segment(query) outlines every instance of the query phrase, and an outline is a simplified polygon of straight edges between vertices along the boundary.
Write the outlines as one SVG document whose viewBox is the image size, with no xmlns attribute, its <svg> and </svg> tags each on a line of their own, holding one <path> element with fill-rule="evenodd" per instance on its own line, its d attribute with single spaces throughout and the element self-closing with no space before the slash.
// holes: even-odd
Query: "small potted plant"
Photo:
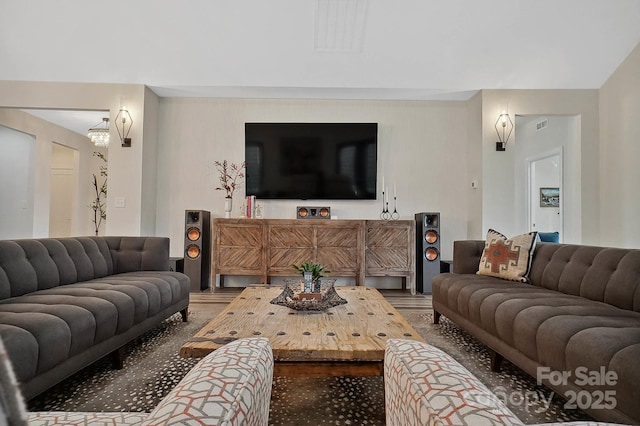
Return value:
<svg viewBox="0 0 640 426">
<path fill-rule="evenodd" d="M 304 281 L 304 292 L 311 292 L 320 293 L 320 278 L 326 275 L 323 274 L 330 272 L 324 266 L 319 263 L 313 262 L 304 262 L 299 265 L 293 264 L 292 266 L 296 271 L 300 272 L 303 277 Z"/>
</svg>

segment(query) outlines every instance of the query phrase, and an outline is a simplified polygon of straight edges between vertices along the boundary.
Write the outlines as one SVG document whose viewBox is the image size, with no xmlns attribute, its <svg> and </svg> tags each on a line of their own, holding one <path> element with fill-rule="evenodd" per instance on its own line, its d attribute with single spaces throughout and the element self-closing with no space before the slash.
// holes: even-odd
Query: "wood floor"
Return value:
<svg viewBox="0 0 640 426">
<path fill-rule="evenodd" d="M 401 313 L 406 313 L 413 312 L 420 313 L 429 312 L 432 310 L 431 295 L 411 295 L 410 290 L 399 290 L 379 289 L 384 298 Z M 231 302 L 245 287 L 226 287 L 222 288 L 216 288 L 214 292 L 190 293 L 190 310 L 205 311 L 208 309 L 218 308 Z"/>
</svg>

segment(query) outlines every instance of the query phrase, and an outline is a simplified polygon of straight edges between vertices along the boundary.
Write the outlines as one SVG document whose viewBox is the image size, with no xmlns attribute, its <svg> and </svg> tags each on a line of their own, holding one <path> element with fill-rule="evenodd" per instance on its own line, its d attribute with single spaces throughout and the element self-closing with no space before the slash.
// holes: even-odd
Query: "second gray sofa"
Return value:
<svg viewBox="0 0 640 426">
<path fill-rule="evenodd" d="M 489 276 L 476 274 L 485 245 L 484 241 L 471 240 L 454 242 L 454 273 L 440 274 L 433 279 L 433 304 L 435 322 L 441 313 L 467 331 L 494 351 L 496 368 L 502 356 L 568 400 L 566 408 L 578 407 L 599 420 L 635 424 L 640 423 L 640 289 L 640 250 L 564 244 L 538 243 L 535 248 L 529 275 L 530 283 L 514 282 Z"/>
<path fill-rule="evenodd" d="M 189 299 L 189 278 L 181 273 L 169 271 L 169 239 L 161 237 L 80 237 L 13 240 L 0 241 L 0 336 L 3 340 L 25 398 L 30 399 L 88 365 L 111 353 L 122 353 L 123 346 L 179 311 L 186 322 Z"/>
</svg>

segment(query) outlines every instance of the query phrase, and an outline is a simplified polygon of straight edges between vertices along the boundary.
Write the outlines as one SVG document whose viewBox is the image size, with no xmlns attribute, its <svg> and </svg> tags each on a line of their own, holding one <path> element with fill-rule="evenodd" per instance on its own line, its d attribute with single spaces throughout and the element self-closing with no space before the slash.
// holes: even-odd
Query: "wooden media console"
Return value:
<svg viewBox="0 0 640 426">
<path fill-rule="evenodd" d="M 415 294 L 415 222 L 402 220 L 394 221 L 372 220 L 328 220 L 216 218 L 213 222 L 212 251 L 212 283 L 220 274 L 220 286 L 224 284 L 224 275 L 259 276 L 261 283 L 269 283 L 269 278 L 276 276 L 286 277 L 295 275 L 291 265 L 310 261 L 322 263 L 330 272 L 330 277 L 354 277 L 356 285 L 364 285 L 365 276 L 395 276 L 403 278 L 402 285 L 404 290 L 408 278 L 411 292 Z"/>
</svg>

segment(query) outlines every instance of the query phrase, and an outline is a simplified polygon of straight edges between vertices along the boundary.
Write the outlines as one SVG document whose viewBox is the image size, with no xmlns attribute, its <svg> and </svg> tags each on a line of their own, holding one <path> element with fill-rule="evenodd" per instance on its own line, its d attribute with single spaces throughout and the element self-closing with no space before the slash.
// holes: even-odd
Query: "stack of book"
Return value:
<svg viewBox="0 0 640 426">
<path fill-rule="evenodd" d="M 256 216 L 256 197 L 251 195 L 247 195 L 249 196 L 246 196 L 245 205 L 245 216 L 248 218 L 255 218 Z"/>
</svg>

